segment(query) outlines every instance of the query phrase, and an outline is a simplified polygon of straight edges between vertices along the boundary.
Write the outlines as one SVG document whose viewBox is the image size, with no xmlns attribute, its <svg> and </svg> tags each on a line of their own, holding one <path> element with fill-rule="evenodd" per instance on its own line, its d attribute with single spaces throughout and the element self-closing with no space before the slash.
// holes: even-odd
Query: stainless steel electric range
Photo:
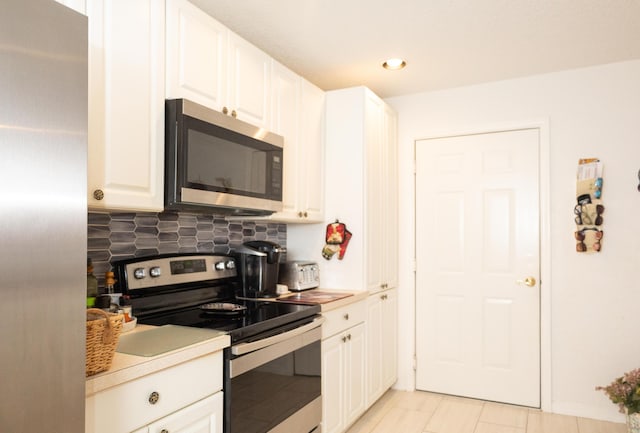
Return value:
<svg viewBox="0 0 640 433">
<path fill-rule="evenodd" d="M 273 300 L 239 299 L 236 294 L 241 293 L 235 258 L 229 255 L 188 254 L 137 258 L 112 263 L 124 298 L 130 303 L 139 323 L 154 325 L 179 325 L 224 330 L 231 337 L 231 346 L 224 351 L 224 433 L 296 432 L 305 433 L 315 430 L 321 420 L 321 359 L 320 346 L 322 318 L 319 305 L 299 305 Z"/>
</svg>

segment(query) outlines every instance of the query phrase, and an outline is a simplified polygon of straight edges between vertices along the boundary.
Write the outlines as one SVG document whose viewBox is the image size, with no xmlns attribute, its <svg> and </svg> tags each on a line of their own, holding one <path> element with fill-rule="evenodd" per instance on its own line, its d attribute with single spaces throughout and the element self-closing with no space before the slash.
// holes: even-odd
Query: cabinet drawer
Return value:
<svg viewBox="0 0 640 433">
<path fill-rule="evenodd" d="M 365 321 L 366 315 L 366 301 L 360 301 L 322 314 L 326 320 L 322 327 L 322 338 L 325 339 L 349 328 Z"/>
<path fill-rule="evenodd" d="M 87 404 L 94 406 L 87 411 L 93 412 L 93 419 L 90 423 L 94 433 L 129 432 L 191 404 L 222 389 L 223 366 L 222 352 L 216 352 L 139 378 L 98 393 L 87 400 Z"/>
</svg>

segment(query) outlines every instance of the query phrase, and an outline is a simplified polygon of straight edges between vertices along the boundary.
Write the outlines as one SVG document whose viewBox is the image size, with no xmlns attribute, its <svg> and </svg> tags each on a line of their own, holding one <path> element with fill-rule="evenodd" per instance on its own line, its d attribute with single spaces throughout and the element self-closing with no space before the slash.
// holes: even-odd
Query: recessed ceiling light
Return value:
<svg viewBox="0 0 640 433">
<path fill-rule="evenodd" d="M 382 65 L 385 69 L 392 70 L 396 70 L 403 69 L 406 65 L 406 61 L 400 58 L 393 58 L 386 60 Z"/>
</svg>

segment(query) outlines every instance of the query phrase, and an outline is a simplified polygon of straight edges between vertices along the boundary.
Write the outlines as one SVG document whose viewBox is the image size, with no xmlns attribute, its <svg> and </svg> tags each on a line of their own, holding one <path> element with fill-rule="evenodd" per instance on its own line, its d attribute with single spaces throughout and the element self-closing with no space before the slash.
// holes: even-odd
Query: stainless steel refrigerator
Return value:
<svg viewBox="0 0 640 433">
<path fill-rule="evenodd" d="M 84 375 L 87 208 L 86 195 L 87 167 L 87 18 L 51 0 L 2 0 L 0 11 L 0 433 L 79 433 L 84 431 Z"/>
</svg>

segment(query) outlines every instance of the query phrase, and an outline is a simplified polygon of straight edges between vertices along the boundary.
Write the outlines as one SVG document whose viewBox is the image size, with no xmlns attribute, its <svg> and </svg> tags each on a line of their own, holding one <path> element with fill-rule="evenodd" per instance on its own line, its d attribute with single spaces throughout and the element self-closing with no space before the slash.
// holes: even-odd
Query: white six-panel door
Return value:
<svg viewBox="0 0 640 433">
<path fill-rule="evenodd" d="M 540 405 L 539 227 L 539 129 L 520 130 L 421 140 L 416 142 L 416 352 L 417 361 L 416 382 L 417 389 L 536 407 Z M 534 277 L 533 284 L 523 282 L 528 277 Z"/>
</svg>

